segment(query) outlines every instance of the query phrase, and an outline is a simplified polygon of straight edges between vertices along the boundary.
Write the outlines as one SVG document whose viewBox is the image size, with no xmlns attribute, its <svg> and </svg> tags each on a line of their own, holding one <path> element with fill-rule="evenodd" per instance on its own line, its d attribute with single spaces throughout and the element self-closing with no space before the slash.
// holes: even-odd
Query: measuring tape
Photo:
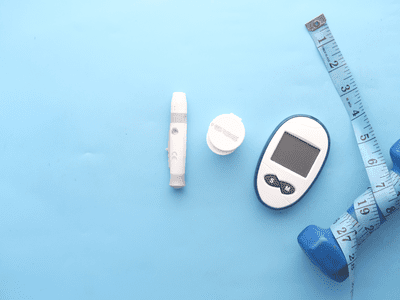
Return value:
<svg viewBox="0 0 400 300">
<path fill-rule="evenodd" d="M 320 54 L 333 83 L 346 109 L 351 121 L 359 148 L 371 186 L 365 193 L 355 200 L 353 206 L 357 220 L 347 212 L 335 221 L 330 228 L 346 259 L 351 283 L 351 298 L 353 297 L 354 285 L 354 275 L 357 247 L 374 231 L 380 227 L 381 221 L 380 212 L 385 219 L 389 219 L 400 207 L 400 201 L 394 188 L 392 175 L 398 179 L 397 174 L 389 172 L 371 124 L 363 107 L 360 93 L 349 68 L 326 22 L 325 15 L 321 15 L 307 23 L 306 26 Z"/>
</svg>

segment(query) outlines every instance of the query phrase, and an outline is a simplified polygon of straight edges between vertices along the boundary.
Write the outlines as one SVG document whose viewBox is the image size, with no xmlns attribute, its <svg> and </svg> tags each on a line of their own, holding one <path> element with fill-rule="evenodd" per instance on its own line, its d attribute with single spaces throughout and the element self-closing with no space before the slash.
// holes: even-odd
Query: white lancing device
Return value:
<svg viewBox="0 0 400 300">
<path fill-rule="evenodd" d="M 166 149 L 168 152 L 168 162 L 170 170 L 170 181 L 169 185 L 177 189 L 181 188 L 185 186 L 185 169 L 186 153 L 187 131 L 187 107 L 186 94 L 182 92 L 174 92 L 172 97 L 171 106 L 171 118 L 169 134 L 168 148 Z"/>
</svg>

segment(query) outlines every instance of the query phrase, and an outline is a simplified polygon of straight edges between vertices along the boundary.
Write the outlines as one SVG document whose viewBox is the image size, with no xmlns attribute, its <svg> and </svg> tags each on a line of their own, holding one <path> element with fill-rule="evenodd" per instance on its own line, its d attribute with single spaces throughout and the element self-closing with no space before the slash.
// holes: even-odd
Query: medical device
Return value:
<svg viewBox="0 0 400 300">
<path fill-rule="evenodd" d="M 233 153 L 242 143 L 244 139 L 245 135 L 245 129 L 243 124 L 240 118 L 232 113 L 228 114 L 224 114 L 220 115 L 213 120 L 210 124 L 207 134 L 206 138 L 207 144 L 212 151 L 217 154 L 222 155 L 227 155 Z"/>
<path fill-rule="evenodd" d="M 256 194 L 261 202 L 271 208 L 276 209 L 282 209 L 291 206 L 301 199 L 314 183 L 320 172 L 325 162 L 329 152 L 330 141 L 328 133 L 326 129 L 322 123 L 313 117 L 305 115 L 294 115 L 281 122 L 271 135 L 264 148 L 261 153 L 256 169 L 254 182 Z"/>
<path fill-rule="evenodd" d="M 168 148 L 166 149 L 168 152 L 168 163 L 170 170 L 170 186 L 178 189 L 185 186 L 185 170 L 186 154 L 187 132 L 187 107 L 186 94 L 181 92 L 175 92 L 172 97 L 171 106 L 171 118 L 169 134 Z"/>
</svg>

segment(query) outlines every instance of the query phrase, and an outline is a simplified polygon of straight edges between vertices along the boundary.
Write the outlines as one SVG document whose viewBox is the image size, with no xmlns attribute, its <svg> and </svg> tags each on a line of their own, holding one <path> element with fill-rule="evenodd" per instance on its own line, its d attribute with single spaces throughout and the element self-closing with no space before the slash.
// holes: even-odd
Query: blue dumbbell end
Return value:
<svg viewBox="0 0 400 300">
<path fill-rule="evenodd" d="M 394 171 L 398 174 L 400 174 L 400 140 L 398 140 L 390 149 L 390 155 L 392 159 L 393 163 L 393 171 Z"/>
<path fill-rule="evenodd" d="M 298 242 L 305 253 L 314 264 L 320 268 L 323 273 L 332 279 L 338 282 L 342 282 L 349 276 L 347 263 L 344 255 L 333 235 L 330 229 L 322 229 L 314 225 L 310 225 L 301 232 L 298 237 Z"/>
</svg>

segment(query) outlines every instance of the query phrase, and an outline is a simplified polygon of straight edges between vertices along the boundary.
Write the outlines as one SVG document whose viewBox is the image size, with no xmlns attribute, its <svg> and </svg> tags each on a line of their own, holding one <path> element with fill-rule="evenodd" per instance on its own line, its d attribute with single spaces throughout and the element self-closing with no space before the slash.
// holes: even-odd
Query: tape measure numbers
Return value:
<svg viewBox="0 0 400 300">
<path fill-rule="evenodd" d="M 372 126 L 364 109 L 359 90 L 351 72 L 327 24 L 323 14 L 305 24 L 320 54 L 333 83 L 345 107 L 351 121 L 359 148 L 371 186 L 365 193 L 355 200 L 354 209 L 358 222 L 348 212 L 344 214 L 332 224 L 331 230 L 345 256 L 349 269 L 349 276 L 351 280 L 351 294 L 353 294 L 354 280 L 354 272 L 357 247 L 374 231 L 380 227 L 379 208 L 386 219 L 390 218 L 395 211 L 399 209 L 400 203 L 394 188 L 391 175 L 387 167 Z"/>
</svg>

